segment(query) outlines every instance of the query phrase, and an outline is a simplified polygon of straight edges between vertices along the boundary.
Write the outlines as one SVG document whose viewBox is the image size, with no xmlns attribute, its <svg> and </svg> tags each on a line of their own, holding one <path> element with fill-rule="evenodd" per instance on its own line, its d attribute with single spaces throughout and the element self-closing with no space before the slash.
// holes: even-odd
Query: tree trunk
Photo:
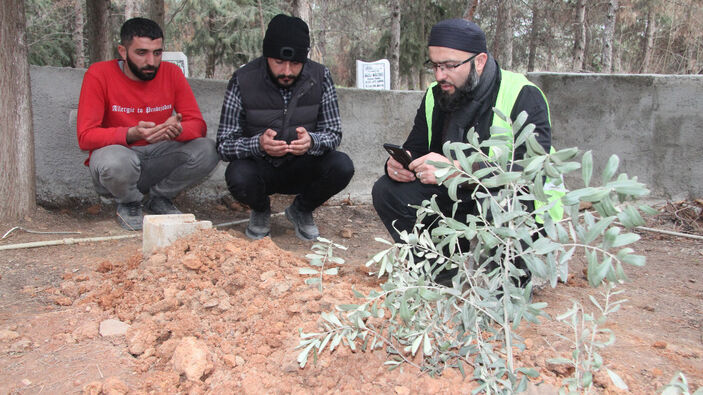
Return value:
<svg viewBox="0 0 703 395">
<path fill-rule="evenodd" d="M 513 39 L 512 16 L 512 0 L 504 0 L 499 2 L 497 15 L 495 35 L 493 49 L 493 53 L 501 65 L 502 68 L 509 69 L 512 67 L 512 45 Z"/>
<path fill-rule="evenodd" d="M 110 0 L 86 0 L 87 28 L 89 37 L 88 44 L 89 59 L 91 64 L 97 62 L 111 59 L 111 41 L 110 43 L 111 27 L 109 21 L 109 14 Z"/>
<path fill-rule="evenodd" d="M 309 24 L 310 22 L 310 5 L 308 0 L 292 0 L 290 3 L 292 10 L 292 14 L 297 17 L 298 17 L 304 21 Z"/>
<path fill-rule="evenodd" d="M 652 57 L 652 53 L 654 45 L 654 38 L 656 31 L 656 15 L 654 11 L 651 6 L 648 10 L 647 17 L 647 24 L 644 37 L 644 46 L 643 50 L 644 54 L 640 71 L 643 73 L 647 73 L 650 72 L 650 65 Z"/>
<path fill-rule="evenodd" d="M 480 1 L 481 0 L 467 0 L 467 4 L 466 9 L 462 18 L 471 21 L 473 21 L 475 13 L 479 5 Z"/>
<path fill-rule="evenodd" d="M 215 64 L 217 59 L 216 54 L 216 42 L 211 45 L 207 44 L 206 55 L 206 64 L 205 71 L 207 79 L 213 78 L 215 70 Z M 215 30 L 214 21 L 214 10 L 210 10 L 208 13 L 208 19 L 207 23 L 208 29 L 208 34 L 211 38 L 216 34 Z"/>
<path fill-rule="evenodd" d="M 0 201 L 0 220 L 15 220 L 31 213 L 36 206 L 35 168 L 30 83 L 24 2 L 23 0 L 2 0 L 0 6 L 0 51 L 5 55 L 0 58 L 0 90 L 4 98 L 0 101 L 0 137 L 4 143 L 0 157 Z"/>
<path fill-rule="evenodd" d="M 608 73 L 612 72 L 612 63 L 614 39 L 615 35 L 616 15 L 618 8 L 618 0 L 608 0 L 608 8 L 606 16 L 606 21 L 604 29 L 602 56 L 602 72 Z"/>
<path fill-rule="evenodd" d="M 539 5 L 534 2 L 532 12 L 532 24 L 530 34 L 528 62 L 527 68 L 528 72 L 534 71 L 535 67 L 535 63 L 537 47 L 539 40 L 539 24 L 541 19 L 541 15 L 539 11 Z"/>
<path fill-rule="evenodd" d="M 84 46 L 83 35 L 83 28 L 84 22 L 82 0 L 74 0 L 74 14 L 75 18 L 74 23 L 74 29 L 72 33 L 72 38 L 74 45 L 74 53 L 75 55 L 74 68 L 85 68 Z"/>
<path fill-rule="evenodd" d="M 589 60 L 592 56 L 593 31 L 586 25 L 586 36 L 584 47 L 583 65 L 582 70 L 587 70 L 589 65 Z"/>
<path fill-rule="evenodd" d="M 572 67 L 573 71 L 580 71 L 584 69 L 585 55 L 586 31 L 586 22 L 585 18 L 586 10 L 586 0 L 578 0 L 576 12 L 576 23 L 575 39 L 573 51 L 573 62 Z"/>
<path fill-rule="evenodd" d="M 149 18 L 154 21 L 163 29 L 165 28 L 164 23 L 165 8 L 164 7 L 164 0 L 151 0 L 147 2 L 148 4 L 148 12 L 147 14 Z"/>
<path fill-rule="evenodd" d="M 697 68 L 699 49 L 698 50 L 700 44 L 694 32 L 694 23 L 693 18 L 694 12 L 692 11 L 695 6 L 693 0 L 688 3 L 687 9 L 690 10 L 686 15 L 683 32 L 685 49 L 684 58 L 685 56 L 685 67 L 684 74 L 695 74 L 698 72 Z"/>
<path fill-rule="evenodd" d="M 125 10 L 124 14 L 125 16 L 125 20 L 127 20 L 141 15 L 141 11 L 140 7 L 139 0 L 126 0 L 125 3 Z"/>
<path fill-rule="evenodd" d="M 259 21 L 260 23 L 261 31 L 261 35 L 262 39 L 265 37 L 266 25 L 264 21 L 263 12 L 263 8 L 261 0 L 258 0 Z"/>
<path fill-rule="evenodd" d="M 401 17 L 400 4 L 400 0 L 391 0 L 391 27 L 390 54 L 391 84 L 391 89 L 396 90 L 400 89 L 399 69 L 400 37 L 400 21 Z"/>
<path fill-rule="evenodd" d="M 425 90 L 428 84 L 427 82 L 428 74 L 423 64 L 419 69 L 419 90 Z M 427 37 L 428 35 L 426 31 L 426 19 L 422 17 L 420 23 L 421 29 L 421 33 L 422 37 Z M 426 6 L 424 2 L 422 4 L 422 11 L 426 10 Z M 426 54 L 426 50 L 422 52 Z M 475 1 L 478 3 L 478 0 Z M 473 17 L 473 14 L 470 16 Z"/>
</svg>

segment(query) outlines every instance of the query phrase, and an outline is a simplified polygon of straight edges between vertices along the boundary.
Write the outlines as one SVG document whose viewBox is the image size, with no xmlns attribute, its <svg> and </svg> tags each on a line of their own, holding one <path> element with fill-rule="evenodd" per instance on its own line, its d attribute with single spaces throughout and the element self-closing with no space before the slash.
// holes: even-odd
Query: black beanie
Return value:
<svg viewBox="0 0 703 395">
<path fill-rule="evenodd" d="M 306 62 L 310 44 L 309 30 L 307 24 L 301 19 L 296 17 L 292 17 L 282 14 L 278 14 L 269 22 L 263 42 L 263 55 L 267 57 L 300 62 Z"/>
<path fill-rule="evenodd" d="M 485 34 L 477 24 L 464 19 L 450 19 L 441 21 L 436 24 L 432 27 L 428 42 L 428 46 L 434 46 L 445 47 L 472 53 L 487 53 Z"/>
</svg>

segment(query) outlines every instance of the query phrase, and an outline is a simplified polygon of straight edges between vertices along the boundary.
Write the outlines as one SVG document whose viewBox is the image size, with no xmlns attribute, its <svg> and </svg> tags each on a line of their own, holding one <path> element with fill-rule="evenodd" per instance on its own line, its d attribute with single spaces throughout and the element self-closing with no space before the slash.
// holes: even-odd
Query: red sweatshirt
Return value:
<svg viewBox="0 0 703 395">
<path fill-rule="evenodd" d="M 206 136 L 206 126 L 194 96 L 181 70 L 174 64 L 162 60 L 155 79 L 149 81 L 135 81 L 128 78 L 121 69 L 117 59 L 93 64 L 85 73 L 81 90 L 77 118 L 77 133 L 79 148 L 91 151 L 110 145 L 117 144 L 127 146 L 126 137 L 128 128 L 137 125 L 139 121 L 150 121 L 158 125 L 164 122 L 175 113 L 182 113 L 182 132 L 175 141 L 187 141 Z M 148 141 L 140 140 L 130 145 L 147 145 Z M 89 158 L 84 162 L 88 166 Z"/>
</svg>

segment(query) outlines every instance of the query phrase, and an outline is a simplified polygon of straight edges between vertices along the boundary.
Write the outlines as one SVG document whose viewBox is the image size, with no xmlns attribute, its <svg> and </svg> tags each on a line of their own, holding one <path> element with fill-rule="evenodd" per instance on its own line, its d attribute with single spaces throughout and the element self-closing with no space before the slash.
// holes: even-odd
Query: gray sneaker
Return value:
<svg viewBox="0 0 703 395">
<path fill-rule="evenodd" d="M 136 202 L 124 203 L 118 203 L 116 213 L 118 222 L 124 229 L 132 231 L 141 230 L 143 225 L 143 218 L 142 205 L 140 201 L 134 201 Z"/>
<path fill-rule="evenodd" d="M 257 240 L 269 236 L 270 232 L 270 218 L 271 212 L 269 208 L 268 210 L 261 212 L 253 210 L 251 212 L 250 219 L 246 228 L 245 233 L 250 239 Z"/>
<path fill-rule="evenodd" d="M 301 240 L 310 241 L 316 240 L 319 236 L 319 231 L 313 220 L 312 212 L 305 212 L 297 209 L 293 203 L 287 208 L 284 210 L 287 218 L 295 227 L 296 234 Z"/>
<path fill-rule="evenodd" d="M 176 208 L 170 199 L 160 196 L 151 197 L 146 203 L 145 208 L 153 214 L 161 215 L 166 214 L 183 214 L 178 208 Z"/>
</svg>

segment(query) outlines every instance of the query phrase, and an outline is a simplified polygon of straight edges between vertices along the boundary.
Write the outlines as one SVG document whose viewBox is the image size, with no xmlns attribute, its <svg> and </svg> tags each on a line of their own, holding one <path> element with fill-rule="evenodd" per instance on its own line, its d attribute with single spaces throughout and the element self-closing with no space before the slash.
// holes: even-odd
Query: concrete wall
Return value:
<svg viewBox="0 0 703 395">
<path fill-rule="evenodd" d="M 703 127 L 700 100 L 703 95 L 703 77 L 687 76 L 637 76 L 535 73 L 528 76 L 544 89 L 550 101 L 554 131 L 554 142 L 558 147 L 577 146 L 583 149 L 592 149 L 597 160 L 616 152 L 621 157 L 621 169 L 649 184 L 655 197 L 703 196 L 703 162 L 700 152 L 703 147 L 696 135 Z M 82 164 L 88 155 L 77 147 L 75 121 L 83 70 L 32 66 L 31 81 L 35 139 L 38 202 L 45 205 L 65 205 L 77 202 L 92 202 L 97 200 L 87 168 Z M 382 173 L 386 153 L 381 149 L 384 142 L 402 143 L 411 126 L 423 92 L 394 91 L 384 92 L 338 88 L 344 135 L 340 149 L 350 155 L 357 170 L 348 188 L 339 194 L 338 198 L 350 197 L 357 201 L 369 201 L 371 186 Z M 207 124 L 209 138 L 215 138 L 226 81 L 190 79 L 190 83 Z M 200 201 L 216 199 L 227 193 L 223 178 L 225 164 L 221 163 L 210 178 L 186 192 L 188 197 Z"/>
<path fill-rule="evenodd" d="M 554 146 L 559 147 L 578 147 L 583 150 L 593 150 L 594 162 L 604 164 L 613 153 L 620 157 L 619 171 L 634 175 L 647 184 L 653 197 L 664 198 L 703 197 L 703 76 L 661 75 L 618 75 L 558 73 L 532 73 L 527 76 L 545 91 L 549 101 L 554 129 Z M 596 166 L 595 170 L 600 174 L 603 166 Z"/>
</svg>

